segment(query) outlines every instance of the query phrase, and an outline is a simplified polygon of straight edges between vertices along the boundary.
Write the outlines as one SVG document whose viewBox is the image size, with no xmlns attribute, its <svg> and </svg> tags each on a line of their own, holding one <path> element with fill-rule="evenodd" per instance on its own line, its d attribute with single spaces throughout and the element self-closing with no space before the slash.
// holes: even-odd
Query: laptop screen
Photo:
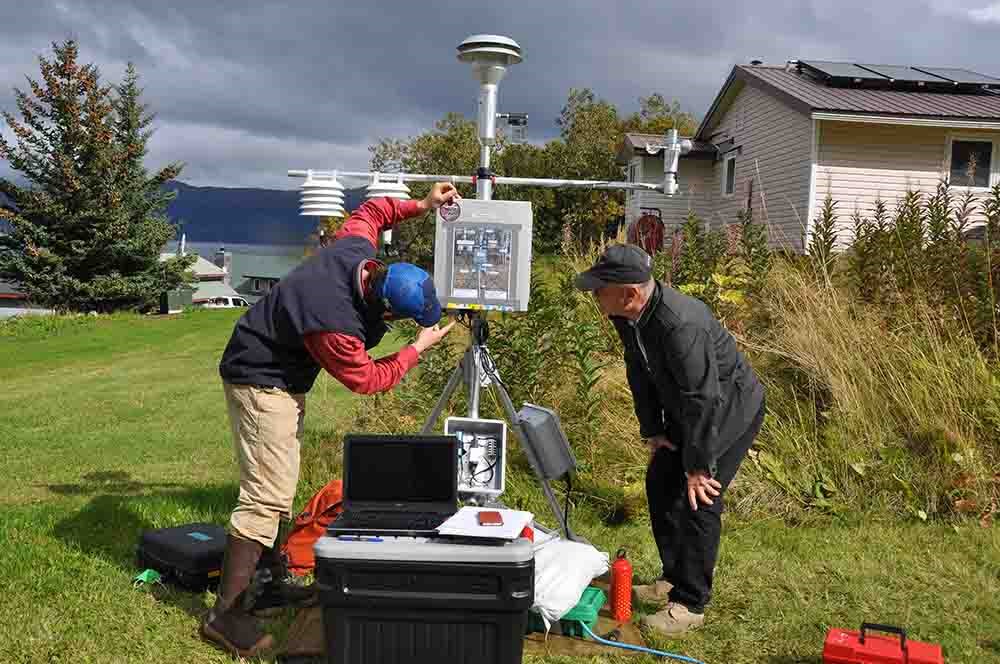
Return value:
<svg viewBox="0 0 1000 664">
<path fill-rule="evenodd" d="M 412 506 L 415 510 L 436 503 L 454 506 L 457 498 L 457 440 L 452 436 L 347 436 L 345 440 L 345 498 L 347 503 L 386 503 L 388 507 Z"/>
</svg>

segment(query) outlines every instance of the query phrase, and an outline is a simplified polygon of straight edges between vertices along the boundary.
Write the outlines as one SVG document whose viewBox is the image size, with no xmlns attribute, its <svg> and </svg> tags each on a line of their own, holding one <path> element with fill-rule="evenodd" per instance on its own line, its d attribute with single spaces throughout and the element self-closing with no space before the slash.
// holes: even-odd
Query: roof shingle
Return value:
<svg viewBox="0 0 1000 664">
<path fill-rule="evenodd" d="M 988 91 L 975 94 L 830 87 L 805 75 L 781 67 L 739 65 L 738 69 L 745 74 L 776 88 L 797 99 L 814 111 L 821 111 L 875 114 L 1000 121 L 1000 94 Z"/>
</svg>

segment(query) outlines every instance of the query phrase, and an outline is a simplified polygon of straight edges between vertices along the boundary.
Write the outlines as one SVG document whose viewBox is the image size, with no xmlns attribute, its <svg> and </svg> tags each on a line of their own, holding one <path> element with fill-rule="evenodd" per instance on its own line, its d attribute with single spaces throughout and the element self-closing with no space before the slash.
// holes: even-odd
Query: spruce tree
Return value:
<svg viewBox="0 0 1000 664">
<path fill-rule="evenodd" d="M 20 120 L 5 111 L 4 118 L 14 134 L 14 145 L 0 137 L 0 155 L 31 184 L 26 188 L 0 178 L 0 190 L 13 200 L 18 211 L 7 215 L 11 231 L 0 239 L 0 278 L 13 282 L 34 303 L 62 310 L 93 310 L 146 309 L 163 293 L 189 280 L 185 273 L 194 256 L 160 262 L 160 249 L 175 233 L 164 213 L 171 196 L 162 190 L 162 184 L 180 174 L 181 164 L 171 164 L 150 176 L 144 165 L 152 119 L 141 99 L 138 77 L 131 65 L 121 86 L 103 86 L 97 66 L 79 64 L 77 43 L 53 44 L 54 58 L 39 57 L 41 80 L 28 79 L 30 93 L 14 88 Z"/>
</svg>

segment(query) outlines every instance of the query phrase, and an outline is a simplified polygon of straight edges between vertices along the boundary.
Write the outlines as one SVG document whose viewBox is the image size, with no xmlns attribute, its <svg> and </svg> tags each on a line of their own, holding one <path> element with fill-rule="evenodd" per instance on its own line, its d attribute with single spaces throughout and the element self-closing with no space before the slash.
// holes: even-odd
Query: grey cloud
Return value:
<svg viewBox="0 0 1000 664">
<path fill-rule="evenodd" d="M 154 161 L 186 160 L 186 178 L 197 184 L 291 186 L 281 177 L 284 167 L 365 168 L 367 146 L 383 136 L 403 137 L 427 129 L 448 110 L 473 115 L 476 87 L 468 68 L 454 60 L 454 46 L 469 33 L 494 32 L 513 36 L 524 48 L 526 62 L 513 68 L 501 89 L 501 109 L 530 113 L 533 139 L 556 135 L 554 122 L 570 87 L 589 87 L 627 112 L 635 109 L 638 97 L 655 91 L 680 101 L 684 109 L 701 116 L 734 64 L 756 58 L 775 63 L 798 57 L 943 64 L 983 70 L 992 67 L 996 24 L 984 19 L 1000 13 L 987 2 L 920 4 L 895 0 L 879 3 L 827 0 L 799 3 L 734 3 L 714 0 L 676 5 L 653 0 L 630 2 L 432 2 L 175 2 L 50 0 L 34 2 L 0 15 L 0 108 L 12 108 L 11 85 L 23 85 L 23 74 L 37 75 L 36 55 L 48 52 L 50 42 L 72 36 L 80 41 L 83 59 L 98 63 L 107 78 L 116 80 L 129 60 L 136 62 L 159 128 L 150 155 Z"/>
</svg>

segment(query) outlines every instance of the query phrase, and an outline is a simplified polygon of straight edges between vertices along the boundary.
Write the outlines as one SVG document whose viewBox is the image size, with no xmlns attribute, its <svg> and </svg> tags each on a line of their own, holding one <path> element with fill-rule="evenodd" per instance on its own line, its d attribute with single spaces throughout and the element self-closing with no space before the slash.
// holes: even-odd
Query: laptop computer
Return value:
<svg viewBox="0 0 1000 664">
<path fill-rule="evenodd" d="M 381 535 L 423 537 L 435 536 L 437 527 L 457 511 L 457 439 L 453 436 L 431 435 L 384 435 L 350 434 L 344 439 L 344 485 L 343 512 L 327 527 L 331 536 L 376 536 Z"/>
</svg>

